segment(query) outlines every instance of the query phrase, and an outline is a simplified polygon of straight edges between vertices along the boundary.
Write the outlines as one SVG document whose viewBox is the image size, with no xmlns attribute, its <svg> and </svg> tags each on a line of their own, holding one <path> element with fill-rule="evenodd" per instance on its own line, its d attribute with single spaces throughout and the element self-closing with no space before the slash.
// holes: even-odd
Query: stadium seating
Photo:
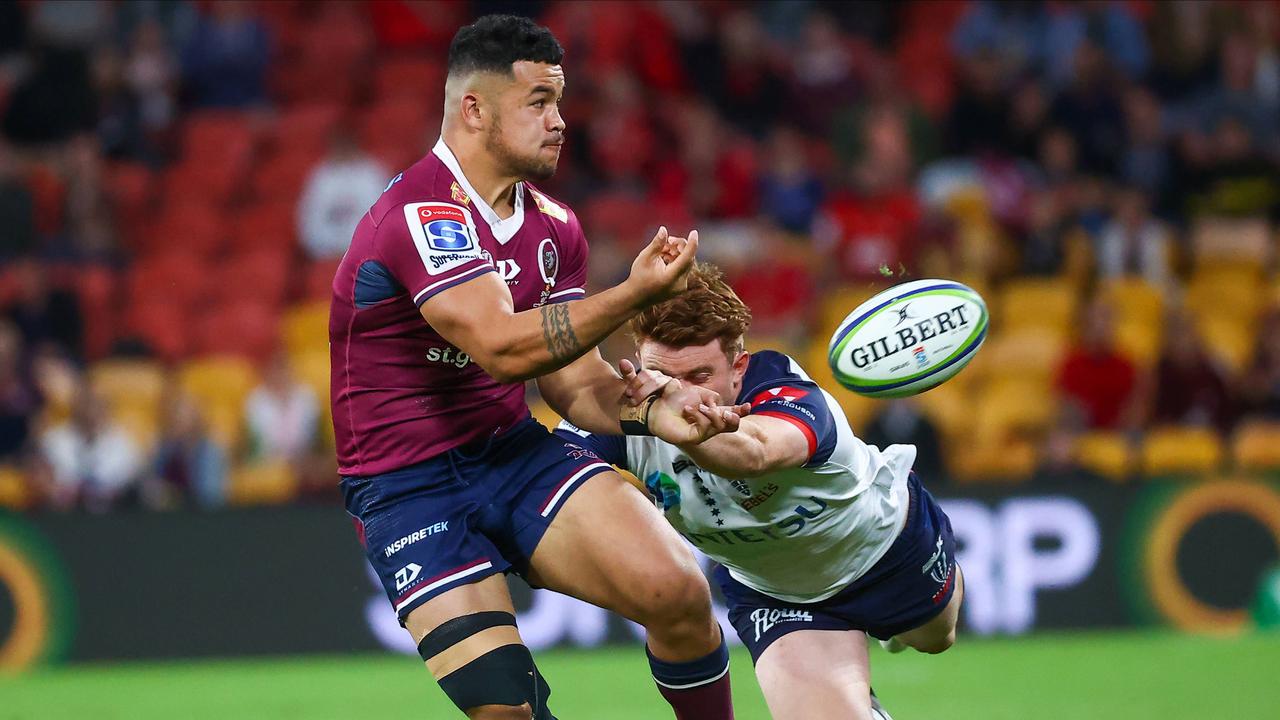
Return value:
<svg viewBox="0 0 1280 720">
<path fill-rule="evenodd" d="M 1006 283 L 999 295 L 998 307 L 993 310 L 993 325 L 998 323 L 1003 331 L 1032 327 L 1046 328 L 1051 331 L 1065 332 L 1074 322 L 1080 294 L 1067 281 L 1058 279 L 1016 279 Z"/>
<path fill-rule="evenodd" d="M 298 480 L 292 468 L 286 462 L 249 463 L 238 467 L 232 471 L 227 490 L 227 502 L 232 505 L 245 505 L 278 504 L 290 501 L 298 494 Z"/>
<path fill-rule="evenodd" d="M 1255 323 L 1212 314 L 1198 316 L 1196 325 L 1208 349 L 1212 355 L 1225 364 L 1228 372 L 1235 373 L 1241 372 L 1252 357 L 1255 340 Z"/>
<path fill-rule="evenodd" d="M 1073 451 L 1075 461 L 1083 468 L 1115 482 L 1127 480 L 1132 474 L 1135 468 L 1135 457 L 1130 441 L 1122 433 L 1101 431 L 1094 431 L 1082 435 L 1075 440 Z"/>
<path fill-rule="evenodd" d="M 979 441 L 955 449 L 950 455 L 949 465 L 957 481 L 961 483 L 1016 483 L 1028 481 L 1034 471 L 1039 457 L 1035 445 L 1027 439 L 1013 439 L 1005 441 Z"/>
<path fill-rule="evenodd" d="M 1154 321 L 1125 319 L 1117 322 L 1114 331 L 1115 346 L 1140 367 L 1150 367 L 1158 358 L 1161 350 L 1163 327 L 1162 321 Z"/>
<path fill-rule="evenodd" d="M 205 355 L 230 355 L 239 356 L 255 362 L 265 361 L 278 347 L 279 314 L 275 305 L 254 299 L 235 299 L 222 306 L 219 312 L 200 315 L 195 318 L 192 339 L 197 353 Z"/>
<path fill-rule="evenodd" d="M 226 448 L 236 449 L 241 438 L 244 401 L 257 382 L 257 374 L 252 363 L 241 357 L 210 357 L 187 362 L 179 371 L 179 381 L 184 390 L 189 393 L 199 405 L 213 437 Z"/>
<path fill-rule="evenodd" d="M 292 253 L 297 246 L 295 204 L 289 201 L 276 200 L 255 203 L 239 212 L 233 222 L 229 249 L 234 252 L 266 248 Z"/>
<path fill-rule="evenodd" d="M 8 508 L 14 510 L 22 510 L 29 506 L 32 500 L 31 493 L 27 485 L 24 475 L 18 468 L 8 465 L 0 465 L 0 508 Z"/>
<path fill-rule="evenodd" d="M 1152 430 L 1148 433 L 1141 449 L 1141 465 L 1143 473 L 1150 478 L 1197 475 L 1215 472 L 1221 468 L 1225 453 L 1222 442 L 1214 431 L 1202 428 L 1164 427 Z"/>
<path fill-rule="evenodd" d="M 113 419 L 125 427 L 141 447 L 150 447 L 156 437 L 159 426 L 161 405 L 167 382 L 167 374 L 161 364 L 148 360 L 113 359 L 97 363 L 90 371 L 90 385 L 106 399 L 111 409 Z"/>
<path fill-rule="evenodd" d="M 1244 267 L 1260 270 L 1269 262 L 1273 254 L 1272 241 L 1268 224 L 1264 218 L 1244 218 L 1202 217 L 1195 221 L 1191 230 L 1191 245 L 1197 268 L 1222 267 Z"/>
<path fill-rule="evenodd" d="M 996 374 L 1047 383 L 1058 370 L 1066 349 L 1066 337 L 1062 331 L 1039 326 L 1028 326 L 992 335 L 974 359 L 973 367 L 965 372 L 977 371 L 984 377 Z"/>
<path fill-rule="evenodd" d="M 329 303 L 318 301 L 305 304 L 296 305 L 285 312 L 282 321 L 282 329 L 283 345 L 290 356 L 297 356 L 309 351 L 319 351 L 324 353 L 327 362 Z"/>
<path fill-rule="evenodd" d="M 290 249 L 277 246 L 264 245 L 234 255 L 220 263 L 213 280 L 213 294 L 223 306 L 231 306 L 234 302 L 250 301 L 274 308 L 280 308 L 287 296 L 294 256 Z"/>
<path fill-rule="evenodd" d="M 1115 316 L 1119 324 L 1138 323 L 1157 325 L 1162 321 L 1164 314 L 1164 297 L 1161 289 L 1156 287 L 1139 277 L 1126 277 L 1105 281 L 1100 288 L 1101 295 L 1115 311 Z"/>
<path fill-rule="evenodd" d="M 974 400 L 974 432 L 980 441 L 996 442 L 1017 436 L 1036 436 L 1048 428 L 1056 416 L 1057 399 L 1050 388 L 1038 381 L 1018 378 L 993 378 Z"/>
<path fill-rule="evenodd" d="M 1232 444 L 1232 461 L 1236 470 L 1247 472 L 1264 472 L 1271 473 L 1280 472 L 1280 422 L 1256 420 L 1242 424 L 1236 431 Z"/>
<path fill-rule="evenodd" d="M 184 305 L 157 298 L 132 303 L 125 312 L 124 335 L 140 340 L 162 360 L 172 362 L 188 356 L 191 346 L 188 313 Z"/>
<path fill-rule="evenodd" d="M 332 421 L 332 408 L 330 401 L 331 378 L 330 373 L 330 358 L 326 343 L 322 343 L 319 348 L 305 348 L 298 351 L 289 350 L 290 366 L 298 381 L 309 387 L 319 402 L 321 413 L 321 434 L 327 448 L 332 449 L 335 444 L 334 431 Z"/>
</svg>

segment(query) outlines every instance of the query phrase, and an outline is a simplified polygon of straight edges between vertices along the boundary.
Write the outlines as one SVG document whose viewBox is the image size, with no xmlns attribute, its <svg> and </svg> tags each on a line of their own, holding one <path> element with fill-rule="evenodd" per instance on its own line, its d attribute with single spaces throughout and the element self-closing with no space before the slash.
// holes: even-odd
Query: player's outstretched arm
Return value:
<svg viewBox="0 0 1280 720">
<path fill-rule="evenodd" d="M 549 305 L 516 313 L 511 296 L 504 283 L 492 272 L 433 295 L 420 306 L 423 317 L 445 339 L 471 356 L 483 369 L 500 382 L 514 382 L 532 379 L 563 368 L 581 357 L 642 309 L 682 292 L 696 256 L 698 242 L 696 230 L 686 239 L 670 238 L 664 226 L 633 262 L 629 277 L 619 285 L 579 301 Z"/>
<path fill-rule="evenodd" d="M 680 446 L 698 466 L 723 477 L 756 477 L 779 469 L 799 467 L 807 463 L 812 455 L 812 448 L 806 435 L 791 422 L 775 417 L 749 416 L 741 418 L 737 432 L 718 434 L 700 443 L 685 443 Z"/>
</svg>

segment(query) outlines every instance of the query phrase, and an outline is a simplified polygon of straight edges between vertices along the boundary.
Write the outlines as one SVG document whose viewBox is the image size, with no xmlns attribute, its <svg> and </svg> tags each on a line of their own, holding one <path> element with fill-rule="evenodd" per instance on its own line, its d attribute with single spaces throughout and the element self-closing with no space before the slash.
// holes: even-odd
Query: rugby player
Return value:
<svg viewBox="0 0 1280 720">
<path fill-rule="evenodd" d="M 458 31 L 450 46 L 441 137 L 427 156 L 395 177 L 361 221 L 334 280 L 330 323 L 333 413 L 346 509 L 392 604 L 443 691 L 472 719 L 551 718 L 548 687 L 519 636 L 504 573 L 518 572 L 531 582 L 615 611 L 645 626 L 654 679 L 679 719 L 731 719 L 727 649 L 711 612 L 709 587 L 692 553 L 649 502 L 606 463 L 537 424 L 526 407 L 524 381 L 533 378 L 552 409 L 592 432 L 651 433 L 683 443 L 734 429 L 740 418 L 705 389 L 668 382 L 654 395 L 647 387 L 623 403 L 628 385 L 594 347 L 643 308 L 681 292 L 697 250 L 697 234 L 675 239 L 662 228 L 636 259 L 625 282 L 587 298 L 583 290 L 588 246 L 574 213 L 532 185 L 553 175 L 564 139 L 562 48 L 548 30 L 523 17 L 487 16 Z"/>
<path fill-rule="evenodd" d="M 686 293 L 642 312 L 630 322 L 641 367 L 751 405 L 738 430 L 699 442 L 673 443 L 654 437 L 610 437 L 561 424 L 556 433 L 641 478 L 670 523 L 688 540 L 720 564 L 713 572 L 728 605 L 730 619 L 755 662 L 757 676 L 774 719 L 814 720 L 888 717 L 871 693 L 866 634 L 881 639 L 892 652 L 909 647 L 931 654 L 952 646 L 963 591 L 949 520 L 911 470 L 916 448 L 897 444 L 881 450 L 856 438 L 835 400 L 817 386 L 791 357 L 767 349 L 748 354 L 743 343 L 752 315 L 713 266 L 698 264 L 692 272 Z"/>
</svg>

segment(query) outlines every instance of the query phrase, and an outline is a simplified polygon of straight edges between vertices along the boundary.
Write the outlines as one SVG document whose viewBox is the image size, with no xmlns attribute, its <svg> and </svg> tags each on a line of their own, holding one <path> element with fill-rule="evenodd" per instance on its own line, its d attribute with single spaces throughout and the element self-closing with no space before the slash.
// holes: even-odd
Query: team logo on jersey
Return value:
<svg viewBox="0 0 1280 720">
<path fill-rule="evenodd" d="M 496 269 L 501 278 L 510 286 L 518 285 L 520 281 L 516 279 L 521 271 L 521 267 L 518 264 L 515 259 L 505 259 L 495 260 L 489 251 L 482 248 L 480 252 L 483 259 Z"/>
<path fill-rule="evenodd" d="M 645 479 L 645 485 L 650 494 L 654 499 L 656 504 L 660 504 L 664 512 L 680 505 L 681 501 L 681 489 L 678 483 L 671 477 L 659 471 L 653 471 Z"/>
<path fill-rule="evenodd" d="M 424 202 L 405 205 L 404 211 L 410 232 L 416 248 L 429 274 L 434 275 L 442 274 L 467 262 L 481 257 L 472 221 L 468 210 L 452 203 L 438 202 Z"/>
<path fill-rule="evenodd" d="M 461 188 L 455 180 L 451 185 L 451 198 L 456 202 L 469 207 L 470 198 Z"/>
<path fill-rule="evenodd" d="M 539 255 L 541 277 L 548 287 L 554 287 L 558 273 L 559 265 L 558 251 L 554 242 L 551 238 L 545 238 L 540 242 L 538 251 Z"/>
<path fill-rule="evenodd" d="M 530 189 L 530 193 L 537 207 L 542 213 L 555 218 L 564 223 L 568 223 L 568 213 L 566 209 L 552 201 L 537 191 Z"/>
<path fill-rule="evenodd" d="M 780 400 L 790 402 L 794 402 L 808 395 L 809 391 L 804 389 L 792 386 L 783 386 L 768 389 L 756 395 L 751 401 L 751 407 L 754 408 L 766 402 L 776 400 Z"/>
</svg>

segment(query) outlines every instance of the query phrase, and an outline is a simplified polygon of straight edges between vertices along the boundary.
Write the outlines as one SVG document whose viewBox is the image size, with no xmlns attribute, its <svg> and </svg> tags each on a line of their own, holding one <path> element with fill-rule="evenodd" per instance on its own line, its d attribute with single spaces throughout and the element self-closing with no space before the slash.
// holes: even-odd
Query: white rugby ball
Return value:
<svg viewBox="0 0 1280 720">
<path fill-rule="evenodd" d="M 871 397 L 902 397 L 920 393 L 936 386 L 958 373 L 974 356 L 986 337 L 989 319 L 986 304 L 979 294 L 965 285 L 950 280 L 928 279 L 903 283 L 879 293 L 856 308 L 842 321 L 829 343 L 828 360 L 837 382 L 854 392 Z"/>
</svg>

